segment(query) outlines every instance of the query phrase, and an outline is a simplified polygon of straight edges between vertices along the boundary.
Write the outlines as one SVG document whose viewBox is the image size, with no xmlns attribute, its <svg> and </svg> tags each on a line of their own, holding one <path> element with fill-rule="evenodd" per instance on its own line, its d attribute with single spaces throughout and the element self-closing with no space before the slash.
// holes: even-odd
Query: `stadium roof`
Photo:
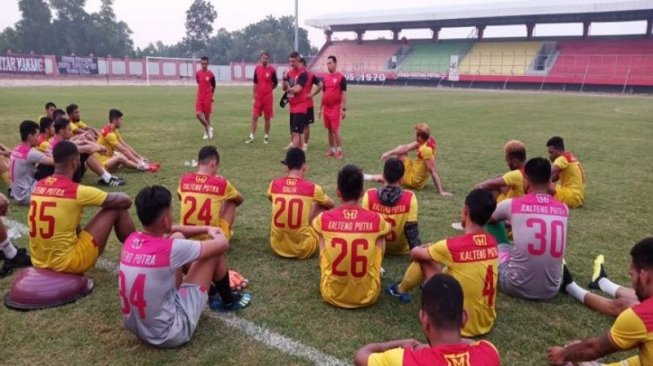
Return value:
<svg viewBox="0 0 653 366">
<path fill-rule="evenodd" d="M 636 21 L 653 18 L 653 0 L 636 0 L 608 1 L 586 0 L 567 1 L 555 0 L 530 0 L 532 1 L 503 2 L 403 9 L 346 13 L 326 15 L 306 20 L 305 25 L 332 31 L 345 31 L 403 29 L 461 27 L 483 25 L 507 25 L 524 24 L 528 22 L 536 23 L 570 23 L 587 21 L 596 22 Z"/>
</svg>

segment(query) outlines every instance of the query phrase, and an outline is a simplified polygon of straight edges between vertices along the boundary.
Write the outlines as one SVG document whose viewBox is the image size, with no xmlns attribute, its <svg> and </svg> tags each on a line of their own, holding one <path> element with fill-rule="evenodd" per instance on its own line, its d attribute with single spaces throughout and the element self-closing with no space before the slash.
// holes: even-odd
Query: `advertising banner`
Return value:
<svg viewBox="0 0 653 366">
<path fill-rule="evenodd" d="M 57 66 L 59 74 L 78 75 L 96 75 L 99 73 L 98 66 L 98 62 L 96 57 L 88 57 L 66 56 L 57 56 Z"/>
<path fill-rule="evenodd" d="M 0 73 L 25 74 L 45 74 L 45 64 L 44 57 L 33 55 L 0 55 Z"/>
</svg>

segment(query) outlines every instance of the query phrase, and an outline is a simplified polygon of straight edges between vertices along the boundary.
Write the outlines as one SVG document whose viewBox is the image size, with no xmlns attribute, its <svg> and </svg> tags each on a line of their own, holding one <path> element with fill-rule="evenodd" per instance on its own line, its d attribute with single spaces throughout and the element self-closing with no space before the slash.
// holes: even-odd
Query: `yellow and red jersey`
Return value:
<svg viewBox="0 0 653 366">
<path fill-rule="evenodd" d="M 70 122 L 70 126 L 73 133 L 76 134 L 82 131 L 75 132 L 79 129 L 84 129 L 88 127 L 88 125 L 84 123 L 84 122 L 80 120 L 81 121 L 73 122 L 72 119 Z"/>
<path fill-rule="evenodd" d="M 612 344 L 616 347 L 621 350 L 639 349 L 638 358 L 641 365 L 649 365 L 653 364 L 653 297 L 622 312 L 615 321 L 609 333 Z M 637 361 L 637 358 L 628 359 L 629 365 L 631 361 Z"/>
<path fill-rule="evenodd" d="M 96 153 L 96 156 L 101 163 L 105 161 L 114 155 L 116 147 L 122 139 L 121 135 L 118 129 L 110 124 L 106 124 L 101 130 L 97 140 L 97 143 L 105 147 L 107 151 L 106 154 L 102 154 Z"/>
<path fill-rule="evenodd" d="M 386 253 L 393 255 L 410 254 L 409 244 L 404 232 L 405 224 L 409 222 L 417 222 L 418 211 L 418 207 L 416 195 L 412 191 L 404 190 L 398 201 L 393 206 L 387 206 L 382 203 L 377 193 L 377 189 L 370 189 L 364 194 L 361 206 L 366 209 L 381 214 L 385 221 L 390 225 L 391 231 L 386 237 Z"/>
<path fill-rule="evenodd" d="M 46 134 L 42 133 L 40 133 L 37 138 L 38 144 L 37 149 L 42 152 L 44 153 L 48 151 L 49 146 L 50 142 L 49 143 L 50 138 L 48 138 Z"/>
<path fill-rule="evenodd" d="M 499 354 L 493 344 L 488 341 L 483 340 L 468 344 L 463 343 L 442 345 L 431 347 L 415 348 L 396 348 L 380 353 L 372 353 L 368 359 L 368 366 L 419 366 L 423 365 L 438 366 L 500 366 L 500 361 Z"/>
<path fill-rule="evenodd" d="M 179 181 L 178 192 L 181 201 L 180 210 L 180 224 L 194 226 L 208 226 L 219 227 L 224 230 L 228 229 L 225 225 L 220 223 L 220 211 L 224 202 L 235 199 L 241 195 L 239 193 L 227 179 L 221 176 L 213 176 L 196 173 L 188 173 L 181 176 Z M 229 229 L 229 232 L 225 231 L 225 235 L 230 238 L 231 234 Z M 197 238 L 202 239 L 204 236 Z"/>
<path fill-rule="evenodd" d="M 433 260 L 445 266 L 444 272 L 452 276 L 458 280 L 463 290 L 464 298 L 464 308 L 467 312 L 468 320 L 460 333 L 465 337 L 472 337 L 484 334 L 490 331 L 496 317 L 495 301 L 498 275 L 498 250 L 496 241 L 492 235 L 484 232 L 477 234 L 467 234 L 442 240 L 429 247 L 429 254 Z"/>
<path fill-rule="evenodd" d="M 380 273 L 383 256 L 383 248 L 376 245 L 377 239 L 382 238 L 389 233 L 390 227 L 379 214 L 366 210 L 359 206 L 346 205 L 319 214 L 313 221 L 312 226 L 325 242 L 320 254 L 321 282 L 320 286 L 323 299 L 330 304 L 345 308 L 357 308 L 371 305 L 375 303 L 380 293 L 381 285 Z"/>
<path fill-rule="evenodd" d="M 502 178 L 507 187 L 507 191 L 505 193 L 501 193 L 497 198 L 497 203 L 510 198 L 517 198 L 521 197 L 525 195 L 524 182 L 524 174 L 523 169 L 516 169 L 508 172 L 503 175 Z"/>
<path fill-rule="evenodd" d="M 437 145 L 436 141 L 432 136 L 425 142 L 417 147 L 416 159 L 412 160 L 406 157 L 403 161 L 405 169 L 405 172 L 401 184 L 408 188 L 421 189 L 425 186 L 430 174 L 425 161 L 434 160 L 436 155 Z"/>
<path fill-rule="evenodd" d="M 91 206 L 102 206 L 108 194 L 98 189 L 78 184 L 67 177 L 59 175 L 54 175 L 43 179 L 37 183 L 32 193 L 28 218 L 30 231 L 29 236 L 30 253 L 34 267 L 47 268 L 56 271 L 62 271 L 68 268 L 70 258 L 69 254 L 73 249 L 78 240 L 77 230 L 80 223 L 83 208 Z"/>
<path fill-rule="evenodd" d="M 559 197 L 556 191 L 556 197 L 571 207 L 577 207 L 583 204 L 584 200 L 585 186 L 585 175 L 581 164 L 573 154 L 567 151 L 565 151 L 552 163 L 559 168 L 559 180 L 556 189 L 562 191 Z"/>
<path fill-rule="evenodd" d="M 272 201 L 272 213 L 270 242 L 273 252 L 282 257 L 295 258 L 308 258 L 318 249 L 317 235 L 311 227 L 310 218 L 310 213 L 313 203 L 326 204 L 329 200 L 323 189 L 318 185 L 310 181 L 301 178 L 288 176 L 279 178 L 271 182 L 266 195 Z"/>
</svg>

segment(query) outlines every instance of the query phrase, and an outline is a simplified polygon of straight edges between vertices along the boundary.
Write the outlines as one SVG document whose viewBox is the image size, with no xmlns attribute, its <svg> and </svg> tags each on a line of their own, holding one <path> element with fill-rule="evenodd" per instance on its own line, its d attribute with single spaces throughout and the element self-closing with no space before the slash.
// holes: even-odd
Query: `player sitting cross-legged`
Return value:
<svg viewBox="0 0 653 366">
<path fill-rule="evenodd" d="M 232 229 L 235 218 L 236 208 L 244 201 L 243 197 L 226 178 L 217 175 L 220 161 L 220 155 L 215 147 L 209 145 L 201 148 L 198 155 L 198 165 L 197 172 L 186 173 L 180 177 L 179 184 L 177 192 L 181 201 L 180 209 L 181 225 L 202 226 L 212 226 L 221 228 L 228 240 L 232 238 Z M 201 236 L 195 239 L 204 239 Z"/>
<path fill-rule="evenodd" d="M 415 131 L 415 141 L 411 143 L 397 146 L 397 147 L 382 154 L 381 159 L 384 160 L 390 157 L 394 156 L 402 160 L 405 167 L 405 172 L 401 182 L 404 187 L 414 189 L 421 189 L 425 187 L 428 177 L 432 177 L 437 193 L 444 197 L 451 196 L 451 193 L 444 191 L 435 161 L 436 151 L 436 142 L 434 138 L 430 136 L 430 129 L 426 123 L 419 123 L 414 127 Z M 383 182 L 383 175 L 370 175 L 366 174 L 365 179 L 371 181 Z M 417 152 L 415 160 L 409 158 L 407 154 L 415 149 Z"/>
<path fill-rule="evenodd" d="M 277 255 L 288 258 L 297 258 L 304 259 L 313 255 L 318 247 L 318 239 L 317 235 L 310 225 L 311 221 L 321 212 L 334 207 L 334 203 L 325 193 L 322 187 L 304 178 L 307 168 L 305 153 L 302 149 L 291 148 L 287 151 L 286 158 L 282 162 L 286 167 L 286 176 L 275 179 L 271 182 L 267 192 L 267 197 L 272 203 L 272 213 L 270 242 L 272 250 Z"/>
<path fill-rule="evenodd" d="M 369 190 L 363 195 L 362 207 L 382 215 L 391 227 L 391 231 L 386 237 L 386 253 L 393 255 L 408 255 L 411 249 L 420 245 L 418 222 L 418 207 L 416 195 L 412 192 L 401 188 L 400 183 L 404 173 L 404 164 L 398 159 L 393 157 L 386 161 L 384 167 L 383 178 L 386 183 L 383 187 Z"/>
<path fill-rule="evenodd" d="M 125 327 L 146 343 L 160 347 L 176 347 L 189 342 L 197 326 L 200 316 L 210 296 L 215 303 L 211 306 L 223 311 L 238 310 L 247 307 L 251 301 L 251 293 L 233 293 L 230 288 L 226 255 L 230 244 L 221 230 L 212 226 L 172 227 L 171 193 L 163 186 L 151 186 L 141 190 L 135 200 L 138 216 L 144 230 L 130 234 L 122 249 L 119 276 L 119 289 L 122 303 L 121 310 Z M 195 241 L 184 239 L 202 234 L 208 236 L 207 241 Z"/>
<path fill-rule="evenodd" d="M 321 279 L 320 288 L 323 300 L 332 305 L 345 308 L 358 308 L 372 305 L 377 301 L 381 288 L 381 269 L 385 244 L 385 237 L 391 229 L 386 221 L 377 213 L 366 210 L 359 205 L 359 200 L 363 192 L 363 175 L 361 170 L 353 165 L 347 165 L 338 172 L 337 185 L 337 193 L 341 206 L 319 214 L 311 223 L 319 236 Z"/>
<path fill-rule="evenodd" d="M 551 164 L 545 158 L 534 158 L 525 163 L 524 174 L 527 196 L 507 199 L 498 204 L 493 216 L 494 221 L 511 221 L 514 241 L 512 245 L 505 243 L 499 243 L 499 281 L 502 291 L 513 296 L 534 300 L 550 300 L 558 293 L 562 277 L 562 265 L 567 240 L 567 223 L 569 210 L 565 204 L 558 201 L 548 193 L 551 171 Z"/>
<path fill-rule="evenodd" d="M 444 274 L 436 274 L 427 281 L 423 286 L 419 319 L 422 329 L 427 340 L 427 344 L 420 343 L 414 339 L 407 339 L 366 345 L 357 352 L 354 362 L 358 366 L 407 366 L 420 365 L 443 366 L 496 366 L 500 365 L 499 353 L 493 344 L 486 340 L 474 341 L 461 338 L 461 329 L 469 318 L 463 307 L 464 299 L 463 290 L 460 284 L 454 277 Z"/>
<path fill-rule="evenodd" d="M 567 365 L 571 362 L 580 365 L 601 365 L 601 363 L 592 361 L 617 352 L 638 349 L 637 354 L 621 362 L 609 364 L 615 366 L 619 365 L 628 366 L 653 365 L 653 237 L 648 237 L 635 244 L 630 251 L 631 259 L 631 265 L 629 271 L 633 288 L 639 303 L 634 304 L 619 315 L 609 331 L 601 335 L 579 341 L 574 341 L 563 347 L 552 347 L 548 349 L 547 354 L 548 360 L 551 365 Z M 581 361 L 591 361 L 586 363 Z"/>
<path fill-rule="evenodd" d="M 495 202 L 490 192 L 483 190 L 474 190 L 467 195 L 461 215 L 465 233 L 460 236 L 447 238 L 431 245 L 424 245 L 414 248 L 411 252 L 412 261 L 400 283 L 390 285 L 385 289 L 388 293 L 404 302 L 410 302 L 410 290 L 420 285 L 423 281 L 438 273 L 446 273 L 452 275 L 461 283 L 465 297 L 464 306 L 468 319 L 462 330 L 463 337 L 472 337 L 484 334 L 490 331 L 496 318 L 496 307 L 495 300 L 497 279 L 498 251 L 494 237 L 483 230 L 483 226 L 488 222 L 496 206 Z"/>
<path fill-rule="evenodd" d="M 110 233 L 114 229 L 118 240 L 122 243 L 135 229 L 128 210 L 132 203 L 131 199 L 125 193 L 107 193 L 95 188 L 77 184 L 72 179 L 80 163 L 79 153 L 75 144 L 69 141 L 60 141 L 54 148 L 53 153 L 55 169 L 54 174 L 37 182 L 32 192 L 30 208 L 28 217 L 30 232 L 29 243 L 33 266 L 60 272 L 81 274 L 92 268 L 107 244 Z M 102 207 L 83 229 L 79 228 L 84 207 Z"/>
</svg>

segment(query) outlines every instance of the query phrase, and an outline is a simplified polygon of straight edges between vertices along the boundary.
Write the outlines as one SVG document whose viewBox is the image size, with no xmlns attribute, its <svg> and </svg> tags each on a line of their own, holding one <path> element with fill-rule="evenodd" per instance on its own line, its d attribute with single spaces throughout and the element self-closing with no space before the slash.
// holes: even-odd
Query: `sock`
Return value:
<svg viewBox="0 0 653 366">
<path fill-rule="evenodd" d="M 336 147 L 331 147 L 332 152 L 334 153 L 338 152 L 337 151 Z"/>
<path fill-rule="evenodd" d="M 229 276 L 227 271 L 227 274 L 221 279 L 217 281 L 214 281 L 215 286 L 215 290 L 220 296 L 222 300 L 222 303 L 228 305 L 234 303 L 234 298 L 230 286 Z"/>
<path fill-rule="evenodd" d="M 4 171 L 0 176 L 3 181 L 8 185 L 12 184 L 11 183 L 8 171 Z"/>
<path fill-rule="evenodd" d="M 267 134 L 265 134 L 264 138 L 267 139 L 269 138 L 269 135 Z"/>
<path fill-rule="evenodd" d="M 582 288 L 575 282 L 572 282 L 566 286 L 565 289 L 568 294 L 576 299 L 580 302 L 583 303 L 585 297 L 588 292 L 588 291 Z"/>
<path fill-rule="evenodd" d="M 374 179 L 373 180 L 373 175 L 367 174 L 363 174 L 364 181 L 373 181 Z"/>
<path fill-rule="evenodd" d="M 147 170 L 149 166 L 148 164 L 143 161 L 142 161 L 138 163 L 138 169 L 141 170 Z"/>
<path fill-rule="evenodd" d="M 6 240 L 0 243 L 0 249 L 4 254 L 6 259 L 12 259 L 16 256 L 17 252 L 17 250 L 10 241 L 11 240 L 7 239 Z"/>
<path fill-rule="evenodd" d="M 336 149 L 337 152 L 342 152 L 342 149 L 339 145 Z"/>
<path fill-rule="evenodd" d="M 404 275 L 401 281 L 398 285 L 399 292 L 404 293 L 408 292 L 414 288 L 419 286 L 423 280 L 423 275 L 420 266 L 418 262 L 411 262 Z"/>
<path fill-rule="evenodd" d="M 598 284 L 600 289 L 614 298 L 615 296 L 616 298 L 617 291 L 621 286 L 611 281 L 608 278 L 604 277 L 599 280 Z"/>
<path fill-rule="evenodd" d="M 101 178 L 105 183 L 109 183 L 109 182 L 112 177 L 112 175 L 105 170 L 104 170 L 101 176 Z"/>
<path fill-rule="evenodd" d="M 249 138 L 253 140 L 254 139 L 254 135 L 255 134 L 251 133 L 249 134 Z"/>
</svg>

